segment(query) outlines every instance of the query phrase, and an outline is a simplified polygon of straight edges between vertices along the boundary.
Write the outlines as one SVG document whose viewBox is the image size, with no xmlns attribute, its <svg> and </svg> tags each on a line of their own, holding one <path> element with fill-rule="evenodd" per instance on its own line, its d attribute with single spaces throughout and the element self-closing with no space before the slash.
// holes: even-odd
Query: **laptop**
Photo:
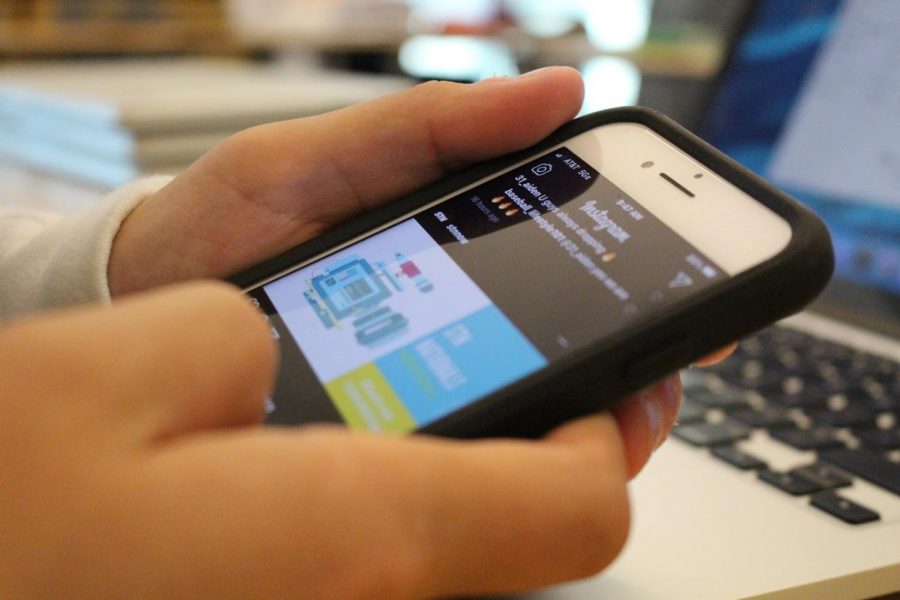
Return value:
<svg viewBox="0 0 900 600">
<path fill-rule="evenodd" d="M 900 592 L 900 62 L 900 3 L 895 0 L 762 0 L 751 3 L 702 119 L 700 134 L 741 162 L 775 182 L 820 213 L 832 231 L 837 257 L 836 277 L 819 304 L 742 342 L 734 356 L 715 368 L 684 371 L 685 401 L 677 429 L 630 488 L 634 507 L 632 535 L 620 559 L 597 577 L 534 594 L 545 600 L 685 598 L 869 598 Z"/>
</svg>

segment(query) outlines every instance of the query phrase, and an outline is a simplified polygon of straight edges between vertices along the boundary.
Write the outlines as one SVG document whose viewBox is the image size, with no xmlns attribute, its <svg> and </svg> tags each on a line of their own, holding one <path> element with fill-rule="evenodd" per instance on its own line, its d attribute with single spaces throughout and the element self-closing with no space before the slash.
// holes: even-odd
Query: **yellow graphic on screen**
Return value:
<svg viewBox="0 0 900 600">
<path fill-rule="evenodd" d="M 325 388 L 343 419 L 351 429 L 358 430 L 401 434 L 410 432 L 417 427 L 413 418 L 375 364 L 369 363 L 325 384 Z"/>
</svg>

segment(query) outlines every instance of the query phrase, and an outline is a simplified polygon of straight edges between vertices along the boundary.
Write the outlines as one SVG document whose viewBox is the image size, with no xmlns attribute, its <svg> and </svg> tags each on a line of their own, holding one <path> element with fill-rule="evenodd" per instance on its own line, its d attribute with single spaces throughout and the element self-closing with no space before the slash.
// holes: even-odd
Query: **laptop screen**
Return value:
<svg viewBox="0 0 900 600">
<path fill-rule="evenodd" d="M 882 299 L 879 310 L 898 320 L 900 300 L 900 60 L 900 3 L 895 0 L 762 0 L 753 3 L 722 73 L 700 132 L 714 145 L 793 195 L 822 216 L 832 233 L 836 255 L 836 275 L 831 288 L 861 288 Z"/>
</svg>

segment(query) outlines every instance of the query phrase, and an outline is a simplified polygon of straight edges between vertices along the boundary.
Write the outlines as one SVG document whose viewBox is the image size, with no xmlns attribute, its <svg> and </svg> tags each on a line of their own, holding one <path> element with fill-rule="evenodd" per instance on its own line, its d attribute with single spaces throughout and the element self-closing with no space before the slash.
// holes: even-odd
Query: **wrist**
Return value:
<svg viewBox="0 0 900 600">
<path fill-rule="evenodd" d="M 164 229 L 152 226 L 152 220 L 148 224 L 144 215 L 154 196 L 173 179 L 169 176 L 156 176 L 137 181 L 116 192 L 124 195 L 118 205 L 120 217 L 117 230 L 110 246 L 106 272 L 107 284 L 110 296 L 113 297 L 154 287 L 153 280 L 157 270 L 160 238 L 166 233 Z"/>
</svg>

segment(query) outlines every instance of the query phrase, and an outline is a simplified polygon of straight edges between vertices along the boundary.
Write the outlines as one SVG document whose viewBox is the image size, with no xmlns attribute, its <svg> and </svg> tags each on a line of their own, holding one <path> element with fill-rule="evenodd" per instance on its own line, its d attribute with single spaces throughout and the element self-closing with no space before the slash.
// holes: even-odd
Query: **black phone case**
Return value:
<svg viewBox="0 0 900 600">
<path fill-rule="evenodd" d="M 570 419 L 602 410 L 616 401 L 701 357 L 797 311 L 815 298 L 828 282 L 835 263 L 829 234 L 823 222 L 804 206 L 663 115 L 639 106 L 601 111 L 570 122 L 533 147 L 470 168 L 359 217 L 229 279 L 241 288 L 250 286 L 440 198 L 588 130 L 614 122 L 635 122 L 650 128 L 785 219 L 794 232 L 788 246 L 776 256 L 755 267 L 670 307 L 626 332 L 604 339 L 567 357 L 417 431 L 423 433 L 464 438 L 492 436 L 535 437 Z"/>
</svg>

